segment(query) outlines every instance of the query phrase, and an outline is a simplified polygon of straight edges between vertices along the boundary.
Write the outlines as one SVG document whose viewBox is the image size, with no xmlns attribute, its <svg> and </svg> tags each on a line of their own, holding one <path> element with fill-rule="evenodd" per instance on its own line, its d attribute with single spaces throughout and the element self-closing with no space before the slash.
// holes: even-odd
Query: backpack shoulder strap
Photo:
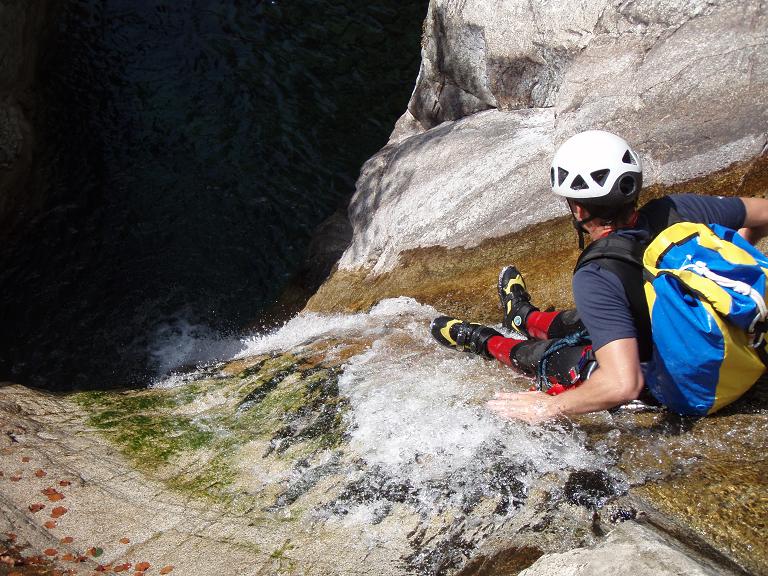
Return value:
<svg viewBox="0 0 768 576">
<path fill-rule="evenodd" d="M 644 244 L 625 237 L 616 236 L 595 240 L 581 255 L 577 262 L 574 273 L 590 262 L 598 262 L 601 267 L 610 270 L 620 279 L 629 303 L 632 315 L 635 320 L 638 337 L 639 354 L 641 361 L 650 360 L 652 355 L 652 345 L 651 326 L 645 293 L 643 286 L 644 270 L 642 258 L 645 247 Z"/>
<path fill-rule="evenodd" d="M 649 202 L 639 209 L 640 214 L 644 216 L 649 230 L 651 240 L 668 227 L 680 222 L 684 221 L 677 211 L 671 198 L 665 196 Z"/>
<path fill-rule="evenodd" d="M 642 261 L 645 245 L 629 238 L 618 236 L 612 236 L 594 241 L 583 251 L 577 261 L 574 273 L 584 266 L 588 263 L 598 260 L 604 260 L 619 261 L 636 267 L 642 269 L 643 266 Z"/>
</svg>

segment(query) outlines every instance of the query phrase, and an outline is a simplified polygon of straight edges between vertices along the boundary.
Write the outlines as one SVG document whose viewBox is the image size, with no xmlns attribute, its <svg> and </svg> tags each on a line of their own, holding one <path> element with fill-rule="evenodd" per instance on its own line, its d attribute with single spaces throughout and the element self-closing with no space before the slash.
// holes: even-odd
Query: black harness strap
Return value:
<svg viewBox="0 0 768 576">
<path fill-rule="evenodd" d="M 649 242 L 639 242 L 623 236 L 612 236 L 594 241 L 581 253 L 574 270 L 574 274 L 589 262 L 597 262 L 601 267 L 609 270 L 619 278 L 624 288 L 637 331 L 640 361 L 647 361 L 651 359 L 653 346 L 651 324 L 644 288 L 645 270 L 642 263 L 643 255 L 648 243 L 667 227 L 683 220 L 674 208 L 672 201 L 667 198 L 662 198 L 649 203 L 640 210 L 640 217 L 645 219 L 645 225 L 650 232 Z"/>
</svg>

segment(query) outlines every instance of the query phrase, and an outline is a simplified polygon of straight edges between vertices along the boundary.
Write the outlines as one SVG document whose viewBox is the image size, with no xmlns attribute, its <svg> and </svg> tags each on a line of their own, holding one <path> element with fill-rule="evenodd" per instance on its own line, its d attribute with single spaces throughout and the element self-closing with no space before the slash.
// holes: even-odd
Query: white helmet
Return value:
<svg viewBox="0 0 768 576">
<path fill-rule="evenodd" d="M 639 156 L 634 152 L 625 140 L 611 133 L 598 130 L 591 130 L 576 134 L 564 142 L 555 153 L 550 173 L 552 189 L 555 194 L 568 198 L 580 200 L 588 204 L 606 206 L 626 204 L 637 200 L 642 184 L 642 167 Z"/>
</svg>

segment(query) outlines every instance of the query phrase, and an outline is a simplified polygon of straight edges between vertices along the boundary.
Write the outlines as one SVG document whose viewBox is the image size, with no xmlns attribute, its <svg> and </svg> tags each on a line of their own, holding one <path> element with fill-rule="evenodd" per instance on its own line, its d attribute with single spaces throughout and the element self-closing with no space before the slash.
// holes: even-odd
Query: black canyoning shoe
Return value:
<svg viewBox="0 0 768 576">
<path fill-rule="evenodd" d="M 486 344 L 492 336 L 502 336 L 499 332 L 485 325 L 467 322 L 447 316 L 440 316 L 433 320 L 430 327 L 431 334 L 441 345 L 480 355 L 491 360 L 492 356 L 488 351 Z"/>
<path fill-rule="evenodd" d="M 507 266 L 501 270 L 498 282 L 498 293 L 504 313 L 502 323 L 504 327 L 528 338 L 530 337 L 525 327 L 527 315 L 539 309 L 530 304 L 530 297 L 526 290 L 526 285 L 520 272 L 513 266 Z"/>
</svg>

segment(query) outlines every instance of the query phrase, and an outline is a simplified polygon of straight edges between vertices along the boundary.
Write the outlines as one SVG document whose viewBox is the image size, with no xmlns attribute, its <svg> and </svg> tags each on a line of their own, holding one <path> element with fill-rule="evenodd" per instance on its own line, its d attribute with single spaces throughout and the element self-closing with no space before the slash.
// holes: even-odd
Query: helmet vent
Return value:
<svg viewBox="0 0 768 576">
<path fill-rule="evenodd" d="M 637 163 L 631 154 L 629 150 L 630 149 L 627 149 L 623 156 L 622 161 L 623 163 L 628 164 L 634 164 L 636 165 Z"/>
<path fill-rule="evenodd" d="M 588 184 L 584 180 L 581 175 L 577 175 L 574 179 L 571 185 L 571 190 L 584 190 L 589 188 Z"/>
<path fill-rule="evenodd" d="M 554 168 L 553 166 L 550 170 L 550 180 L 551 186 L 554 186 L 555 184 L 555 178 L 554 174 L 555 174 Z"/>
<path fill-rule="evenodd" d="M 602 187 L 605 183 L 606 180 L 610 173 L 610 169 L 604 169 L 595 171 L 590 174 L 592 178 L 598 185 Z"/>
<path fill-rule="evenodd" d="M 620 178 L 619 183 L 619 189 L 624 196 L 629 196 L 633 194 L 636 190 L 636 182 L 635 177 L 631 174 L 626 174 Z"/>
<path fill-rule="evenodd" d="M 558 167 L 558 185 L 562 185 L 569 173 L 568 171 L 563 169 L 563 168 Z"/>
</svg>

